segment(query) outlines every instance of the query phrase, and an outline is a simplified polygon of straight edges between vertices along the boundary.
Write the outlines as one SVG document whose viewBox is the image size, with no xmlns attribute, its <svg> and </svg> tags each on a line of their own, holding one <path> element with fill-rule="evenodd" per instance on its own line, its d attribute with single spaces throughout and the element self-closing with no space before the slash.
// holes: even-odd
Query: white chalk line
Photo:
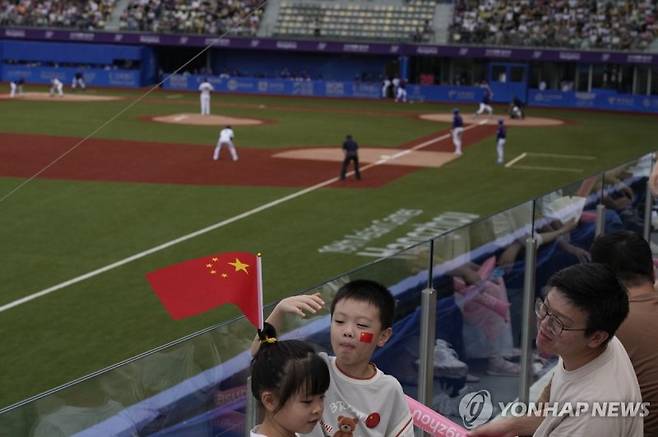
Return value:
<svg viewBox="0 0 658 437">
<path fill-rule="evenodd" d="M 517 162 L 518 162 L 523 159 L 528 155 L 525 152 L 523 153 L 512 160 L 505 164 L 505 167 L 508 168 L 515 164 Z"/>
<path fill-rule="evenodd" d="M 555 171 L 562 172 L 571 172 L 580 173 L 584 171 L 583 169 L 575 168 L 554 167 L 538 166 L 516 165 L 518 166 L 513 167 L 514 169 L 531 170 Z"/>
<path fill-rule="evenodd" d="M 334 177 L 286 196 L 267 203 L 235 216 L 161 244 L 100 268 L 63 282 L 0 306 L 0 313 L 54 292 L 104 273 L 175 245 L 207 233 L 294 199 L 339 181 L 339 177 Z M 386 159 L 381 159 L 374 163 L 364 166 L 360 171 L 364 171 L 379 165 L 435 143 L 450 138 L 450 134 L 445 134 L 417 145 L 409 149 L 397 153 Z M 464 131 L 485 123 L 481 122 L 476 125 L 471 125 L 465 128 Z M 354 170 L 347 174 L 352 176 Z"/>
<path fill-rule="evenodd" d="M 546 153 L 532 152 L 528 152 L 528 155 L 543 157 L 548 157 L 564 159 L 588 160 L 596 160 L 598 157 L 587 155 L 576 155 L 562 154 Z"/>
</svg>

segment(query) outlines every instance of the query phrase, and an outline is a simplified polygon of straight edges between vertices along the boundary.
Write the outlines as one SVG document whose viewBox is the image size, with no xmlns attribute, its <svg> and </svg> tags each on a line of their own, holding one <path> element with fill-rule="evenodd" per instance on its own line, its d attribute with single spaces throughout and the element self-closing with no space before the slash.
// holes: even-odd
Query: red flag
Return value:
<svg viewBox="0 0 658 437">
<path fill-rule="evenodd" d="M 237 305 L 251 323 L 261 330 L 263 322 L 262 307 L 262 287 L 260 257 L 248 252 L 232 252 L 212 255 L 183 262 L 148 273 L 147 278 L 156 294 L 172 318 L 177 320 L 199 314 L 224 304 L 231 303 Z"/>
</svg>

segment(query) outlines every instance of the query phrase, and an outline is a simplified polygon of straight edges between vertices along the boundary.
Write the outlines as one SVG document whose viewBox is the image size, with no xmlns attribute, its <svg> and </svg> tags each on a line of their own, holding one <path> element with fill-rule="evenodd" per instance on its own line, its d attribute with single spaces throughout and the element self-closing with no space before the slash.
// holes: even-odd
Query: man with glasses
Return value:
<svg viewBox="0 0 658 437">
<path fill-rule="evenodd" d="M 560 356 L 551 381 L 549 404 L 557 405 L 553 412 L 546 410 L 544 416 L 502 417 L 473 431 L 469 435 L 476 437 L 530 435 L 537 437 L 557 436 L 638 437 L 643 435 L 643 419 L 638 415 L 623 418 L 617 409 L 617 417 L 604 417 L 592 413 L 594 402 L 604 402 L 637 403 L 642 402 L 638 383 L 630 360 L 620 341 L 615 337 L 615 333 L 627 315 L 629 306 L 627 292 L 610 269 L 602 264 L 591 263 L 572 266 L 554 274 L 548 282 L 548 292 L 543 300 L 538 301 L 535 308 L 538 326 L 536 341 L 538 348 L 541 352 Z M 568 403 L 574 410 L 579 403 L 588 403 L 589 411 L 583 414 L 559 414 Z"/>
</svg>

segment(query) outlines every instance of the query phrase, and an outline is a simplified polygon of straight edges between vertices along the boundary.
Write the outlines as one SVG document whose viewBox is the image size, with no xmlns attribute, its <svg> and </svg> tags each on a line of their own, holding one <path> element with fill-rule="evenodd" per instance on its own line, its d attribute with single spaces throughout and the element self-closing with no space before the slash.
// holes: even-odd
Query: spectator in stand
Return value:
<svg viewBox="0 0 658 437">
<path fill-rule="evenodd" d="M 116 0 L 89 0 L 85 1 L 55 0 L 38 1 L 28 0 L 0 0 L 0 26 L 10 25 L 44 27 L 55 27 L 72 28 L 84 30 L 90 30 L 103 29 L 115 6 Z"/>
<path fill-rule="evenodd" d="M 466 43 L 503 45 L 552 46 L 585 49 L 595 48 L 625 50 L 641 50 L 646 48 L 658 34 L 658 26 L 656 22 L 656 3 L 646 0 L 630 2 L 612 2 L 601 0 L 558 0 L 554 1 L 540 0 L 533 1 L 521 0 L 511 0 L 504 2 L 488 0 L 456 0 L 451 31 L 451 38 L 453 42 Z"/>
<path fill-rule="evenodd" d="M 255 35 L 258 29 L 263 10 L 257 8 L 261 3 L 257 0 L 227 0 L 215 2 L 196 0 L 132 0 L 121 17 L 121 29 L 152 32 L 177 33 L 195 33 L 217 35 L 230 30 L 233 35 Z"/>
<path fill-rule="evenodd" d="M 620 231 L 610 234 L 606 234 L 597 238 L 591 248 L 592 261 L 608 265 L 628 290 L 630 308 L 628 316 L 617 332 L 617 336 L 624 346 L 633 364 L 640 386 L 643 402 L 649 402 L 649 415 L 644 418 L 644 432 L 646 436 L 658 436 L 658 350 L 655 346 L 658 334 L 658 294 L 653 287 L 655 279 L 653 257 L 649 244 L 636 233 L 628 231 Z"/>
</svg>

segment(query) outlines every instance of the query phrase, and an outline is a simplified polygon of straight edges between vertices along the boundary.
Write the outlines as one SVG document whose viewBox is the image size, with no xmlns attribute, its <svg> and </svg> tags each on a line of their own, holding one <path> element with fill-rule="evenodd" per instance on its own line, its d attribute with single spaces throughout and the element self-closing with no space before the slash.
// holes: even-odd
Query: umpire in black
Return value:
<svg viewBox="0 0 658 437">
<path fill-rule="evenodd" d="M 361 178 L 359 167 L 358 152 L 358 145 L 356 141 L 348 134 L 342 146 L 345 154 L 341 169 L 340 178 L 343 181 L 346 177 L 346 173 L 350 160 L 354 162 L 355 175 L 356 179 L 360 180 Z"/>
</svg>

